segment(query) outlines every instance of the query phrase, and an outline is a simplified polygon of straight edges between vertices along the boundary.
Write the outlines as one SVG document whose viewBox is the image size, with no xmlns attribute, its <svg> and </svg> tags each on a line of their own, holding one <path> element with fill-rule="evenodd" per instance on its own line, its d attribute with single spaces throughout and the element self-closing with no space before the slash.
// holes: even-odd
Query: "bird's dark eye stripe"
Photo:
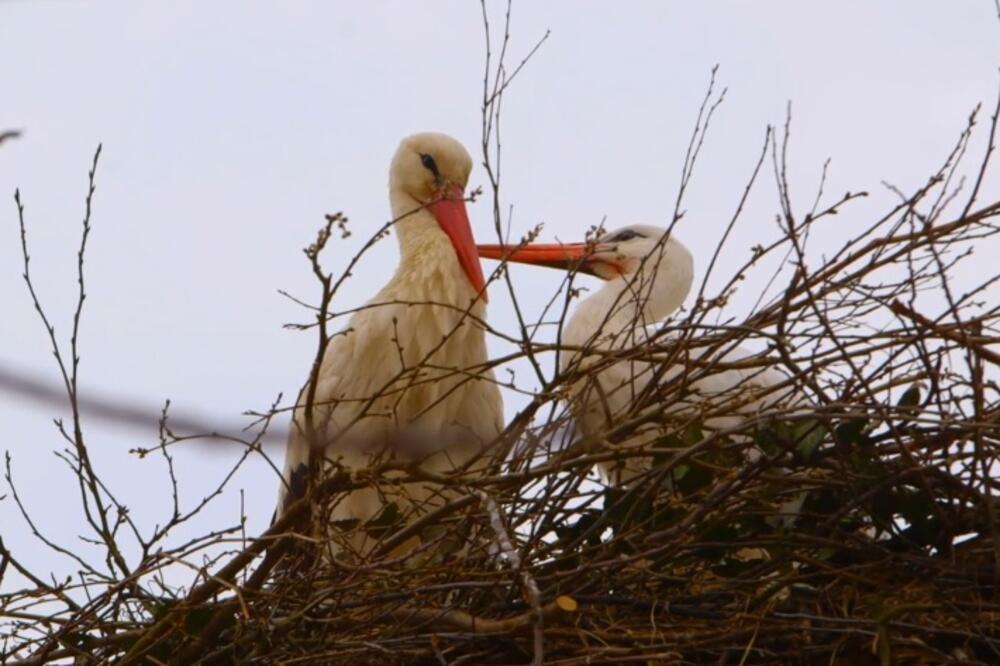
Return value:
<svg viewBox="0 0 1000 666">
<path fill-rule="evenodd" d="M 420 155 L 421 161 L 424 167 L 431 171 L 437 177 L 439 174 L 438 168 L 432 156 L 428 154 L 422 153 Z"/>
<path fill-rule="evenodd" d="M 621 242 L 633 239 L 639 237 L 645 237 L 642 233 L 632 229 L 625 229 L 608 238 L 608 242 Z"/>
</svg>

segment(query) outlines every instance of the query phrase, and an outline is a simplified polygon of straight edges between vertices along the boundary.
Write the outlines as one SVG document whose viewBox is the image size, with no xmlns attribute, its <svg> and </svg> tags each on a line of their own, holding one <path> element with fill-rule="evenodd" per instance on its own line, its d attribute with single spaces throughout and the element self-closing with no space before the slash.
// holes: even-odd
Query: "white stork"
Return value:
<svg viewBox="0 0 1000 666">
<path fill-rule="evenodd" d="M 318 375 L 313 414 L 318 433 L 313 443 L 331 460 L 354 472 L 386 458 L 420 460 L 425 470 L 444 474 L 466 464 L 497 436 L 503 426 L 502 400 L 491 370 L 484 369 L 487 358 L 484 328 L 476 322 L 485 315 L 485 284 L 463 198 L 472 165 L 470 155 L 457 140 L 440 133 L 419 133 L 402 140 L 390 167 L 389 195 L 401 260 L 392 278 L 329 342 Z M 351 537 L 330 545 L 333 554 L 345 546 L 360 553 L 368 550 L 373 542 L 365 534 L 364 525 L 391 503 L 403 521 L 447 501 L 448 492 L 432 483 L 374 484 L 341 497 L 321 519 L 339 525 L 360 524 Z M 290 493 L 294 497 L 304 492 L 310 448 L 304 405 L 309 385 L 301 392 L 287 446 L 284 477 L 278 504 L 280 514 Z"/>
<path fill-rule="evenodd" d="M 639 347 L 656 333 L 656 324 L 680 308 L 690 292 L 694 276 L 694 259 L 686 247 L 665 229 L 647 225 L 632 225 L 609 232 L 590 243 L 552 244 L 532 244 L 521 246 L 477 245 L 480 257 L 539 265 L 588 273 L 607 281 L 603 287 L 576 307 L 563 331 L 562 345 L 583 350 L 565 353 L 560 356 L 560 369 L 573 368 L 583 370 L 601 363 L 608 353 Z M 696 414 L 713 414 L 701 422 L 707 428 L 723 429 L 737 426 L 746 416 L 763 408 L 778 405 L 783 391 L 772 388 L 787 381 L 785 375 L 770 367 L 728 368 L 724 366 L 753 355 L 739 348 L 710 351 L 688 348 L 686 359 L 697 363 L 678 362 L 667 369 L 652 361 L 624 360 L 602 366 L 573 385 L 571 407 L 578 431 L 585 437 L 601 437 L 611 424 L 618 424 L 653 379 L 660 385 L 676 382 L 666 395 L 673 402 L 665 412 L 683 419 Z M 634 457 L 598 466 L 609 483 L 621 485 L 650 469 L 650 458 Z M 645 447 L 662 434 L 657 424 L 646 424 L 619 447 L 626 448 Z M 734 415 L 718 416 L 719 412 L 728 413 L 731 404 Z"/>
</svg>

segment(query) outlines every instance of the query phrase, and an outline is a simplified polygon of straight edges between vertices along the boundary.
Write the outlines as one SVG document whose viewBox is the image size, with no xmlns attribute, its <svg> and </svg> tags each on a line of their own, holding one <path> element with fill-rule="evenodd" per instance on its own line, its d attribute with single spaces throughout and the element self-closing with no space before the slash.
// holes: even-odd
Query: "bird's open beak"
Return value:
<svg viewBox="0 0 1000 666">
<path fill-rule="evenodd" d="M 595 275 L 594 266 L 598 260 L 594 257 L 596 246 L 592 243 L 571 243 L 557 244 L 530 244 L 517 246 L 482 244 L 476 246 L 480 257 L 543 266 L 568 271 L 573 270 Z"/>
<path fill-rule="evenodd" d="M 463 189 L 457 185 L 449 185 L 440 192 L 433 202 L 427 204 L 427 208 L 435 218 L 439 225 L 449 238 L 455 250 L 459 263 L 473 287 L 477 292 L 482 294 L 482 300 L 489 301 L 485 289 L 485 280 L 466 209 Z"/>
</svg>

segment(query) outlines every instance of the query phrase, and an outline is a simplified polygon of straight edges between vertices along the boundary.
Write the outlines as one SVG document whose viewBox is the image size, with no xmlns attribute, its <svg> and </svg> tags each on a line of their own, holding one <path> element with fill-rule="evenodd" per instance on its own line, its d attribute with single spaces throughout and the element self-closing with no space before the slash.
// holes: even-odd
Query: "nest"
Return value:
<svg viewBox="0 0 1000 666">
<path fill-rule="evenodd" d="M 852 193 L 800 216 L 792 212 L 781 152 L 768 137 L 782 203 L 779 238 L 759 248 L 714 297 L 705 295 L 636 345 L 591 350 L 592 364 L 555 373 L 511 422 L 478 472 L 431 475 L 415 464 L 383 463 L 363 472 L 330 469 L 262 535 L 232 544 L 228 530 L 164 550 L 145 540 L 139 562 L 126 563 L 106 522 L 118 507 L 97 482 L 82 442 L 77 441 L 70 460 L 101 510 L 94 528 L 108 540 L 108 572 L 83 571 L 78 579 L 49 582 L 0 544 L 0 576 L 18 573 L 28 584 L 0 597 L 0 657 L 7 663 L 290 663 L 385 664 L 980 663 L 1000 662 L 997 469 L 1000 433 L 996 378 L 997 308 L 982 302 L 995 276 L 958 288 L 952 276 L 970 248 L 996 235 L 1000 204 L 977 205 L 978 186 L 961 201 L 951 184 L 971 133 L 971 126 L 943 167 L 921 188 L 820 259 L 807 251 L 809 236 L 864 194 Z M 684 381 L 665 380 L 637 398 L 599 437 L 573 437 L 574 387 L 612 363 L 668 364 L 700 358 Z M 311 526 L 322 510 L 356 488 L 402 481 L 447 487 L 443 500 L 412 515 L 392 503 L 372 521 L 341 528 L 368 537 L 366 552 L 329 558 Z M 762 350 L 739 367 L 779 368 L 788 381 L 771 389 L 803 398 L 747 414 L 743 390 L 714 401 L 691 400 L 690 380 L 731 369 L 725 352 L 737 344 Z M 774 255 L 785 259 L 776 295 L 743 317 L 725 315 L 726 302 L 747 272 Z M 157 576 L 178 562 L 192 562 L 197 572 L 188 586 L 166 593 Z M 594 464 L 626 464 L 641 460 L 643 472 L 627 483 L 605 483 Z M 554 347 L 523 341 L 522 354 L 552 352 Z M 330 236 L 329 225 L 310 255 L 314 263 Z M 220 546 L 210 562 L 198 560 L 208 543 Z M 712 425 L 738 413 L 737 425 Z M 691 409 L 669 409 L 683 398 Z M 642 446 L 625 446 L 642 432 Z M 175 441 L 164 436 L 164 456 Z"/>
</svg>

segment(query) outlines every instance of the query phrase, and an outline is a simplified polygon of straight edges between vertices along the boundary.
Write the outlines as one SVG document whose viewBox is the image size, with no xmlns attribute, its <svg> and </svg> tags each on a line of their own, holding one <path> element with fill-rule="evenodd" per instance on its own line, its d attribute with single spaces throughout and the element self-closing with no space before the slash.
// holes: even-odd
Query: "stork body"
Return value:
<svg viewBox="0 0 1000 666">
<path fill-rule="evenodd" d="M 711 350 L 689 344 L 668 367 L 646 360 L 605 361 L 609 353 L 638 349 L 656 334 L 657 324 L 680 308 L 690 292 L 694 275 L 694 259 L 686 247 L 663 229 L 646 225 L 634 225 L 607 233 L 591 244 L 529 245 L 511 251 L 494 245 L 479 245 L 480 256 L 587 272 L 605 280 L 604 286 L 577 306 L 563 330 L 563 344 L 576 350 L 562 353 L 559 369 L 573 368 L 584 375 L 572 388 L 572 409 L 578 430 L 585 437 L 602 438 L 609 428 L 635 409 L 638 397 L 646 395 L 655 381 L 654 394 L 670 404 L 661 405 L 669 423 L 696 422 L 710 429 L 728 429 L 739 425 L 748 415 L 782 402 L 777 392 L 769 390 L 787 379 L 779 372 L 767 366 L 743 369 L 714 367 L 753 356 L 745 349 Z M 599 463 L 601 472 L 610 483 L 625 484 L 651 467 L 648 457 L 626 457 L 620 461 Z M 640 426 L 620 447 L 624 449 L 646 447 L 665 434 L 663 418 Z"/>
<path fill-rule="evenodd" d="M 332 339 L 321 362 L 313 405 L 314 434 L 308 431 L 304 404 L 309 385 L 301 392 L 286 453 L 285 480 L 279 498 L 279 512 L 289 496 L 300 494 L 311 450 L 318 450 L 331 461 L 355 472 L 389 458 L 417 461 L 429 472 L 444 473 L 460 468 L 479 454 L 502 430 L 502 401 L 491 371 L 483 369 L 487 358 L 484 330 L 477 322 L 485 316 L 484 283 L 462 198 L 472 161 L 460 143 L 444 135 L 428 133 L 405 138 L 393 159 L 390 175 L 390 198 L 401 255 L 398 268 L 387 284 Z M 402 484 L 373 484 L 336 499 L 321 522 L 365 524 L 392 502 L 405 521 L 446 502 L 448 494 L 431 482 Z M 350 537 L 332 545 L 335 554 L 345 546 L 361 554 L 372 544 L 362 529 L 356 529 Z"/>
</svg>

